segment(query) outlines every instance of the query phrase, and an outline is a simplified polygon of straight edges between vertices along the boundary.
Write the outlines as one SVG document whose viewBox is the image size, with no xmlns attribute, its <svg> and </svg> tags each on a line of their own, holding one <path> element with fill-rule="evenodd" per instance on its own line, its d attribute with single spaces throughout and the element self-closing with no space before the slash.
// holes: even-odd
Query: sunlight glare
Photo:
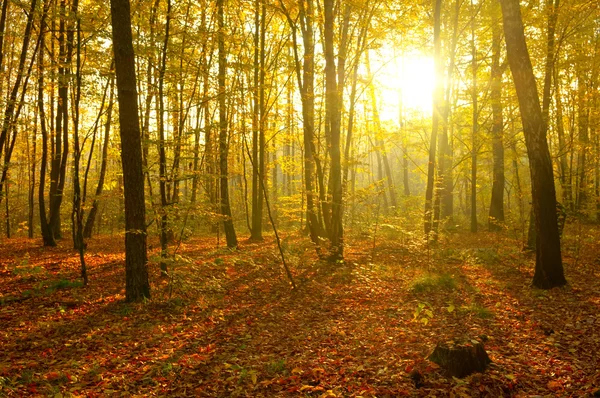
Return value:
<svg viewBox="0 0 600 398">
<path fill-rule="evenodd" d="M 376 76 L 380 88 L 381 114 L 382 121 L 386 120 L 398 123 L 399 105 L 399 99 L 401 94 L 403 110 L 405 115 L 421 113 L 426 117 L 431 115 L 432 109 L 432 96 L 434 88 L 434 63 L 432 57 L 419 54 L 397 56 L 395 62 L 389 62 L 381 66 Z"/>
</svg>

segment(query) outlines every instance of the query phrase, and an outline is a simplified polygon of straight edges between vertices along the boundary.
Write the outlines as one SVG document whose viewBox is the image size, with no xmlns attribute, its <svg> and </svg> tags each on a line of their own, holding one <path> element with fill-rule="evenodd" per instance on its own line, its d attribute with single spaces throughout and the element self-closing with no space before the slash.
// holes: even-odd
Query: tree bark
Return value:
<svg viewBox="0 0 600 398">
<path fill-rule="evenodd" d="M 505 170 L 504 163 L 504 145 L 503 132 L 504 126 L 502 100 L 502 78 L 504 70 L 500 64 L 501 42 L 500 19 L 500 11 L 498 3 L 494 2 L 492 6 L 491 14 L 492 20 L 492 55 L 490 96 L 492 105 L 492 145 L 493 167 L 493 176 L 491 200 L 488 221 L 488 229 L 491 231 L 499 231 L 505 220 L 504 207 Z"/>
<path fill-rule="evenodd" d="M 425 199 L 424 222 L 424 233 L 428 238 L 432 231 L 433 199 L 435 176 L 435 161 L 437 142 L 437 138 L 441 116 L 443 91 L 442 74 L 443 68 L 441 54 L 441 14 L 442 0 L 435 0 L 434 7 L 434 47 L 435 85 L 433 99 L 432 130 L 430 139 Z"/>
<path fill-rule="evenodd" d="M 228 180 L 228 126 L 226 100 L 226 71 L 227 67 L 226 63 L 224 21 L 224 0 L 217 0 L 218 36 L 218 89 L 219 123 L 219 145 L 220 167 L 220 183 L 221 205 L 221 211 L 227 244 L 228 248 L 236 248 L 238 243 L 232 217 L 229 197 Z"/>
<path fill-rule="evenodd" d="M 144 179 L 142 167 L 141 135 L 140 131 L 136 82 L 134 53 L 132 39 L 130 8 L 129 0 L 111 0 L 112 34 L 117 83 L 121 145 L 121 155 L 123 174 L 125 205 L 125 220 L 126 228 L 125 235 L 126 257 L 126 301 L 139 301 L 150 297 L 150 289 L 147 266 L 147 248 L 146 239 Z"/>
<path fill-rule="evenodd" d="M 514 81 L 519 103 L 525 139 L 530 165 L 534 214 L 537 234 L 536 249 L 536 264 L 533 282 L 534 287 L 546 289 L 566 284 L 562 263 L 559 233 L 556 212 L 556 195 L 554 183 L 552 164 L 546 138 L 547 128 L 543 118 L 533 70 L 526 43 L 520 9 L 519 0 L 501 0 L 507 54 Z"/>
<path fill-rule="evenodd" d="M 331 166 L 330 175 L 330 183 L 332 195 L 331 230 L 330 234 L 331 248 L 331 253 L 330 260 L 335 261 L 343 259 L 343 230 L 342 219 L 343 214 L 341 168 L 340 138 L 341 118 L 336 68 L 334 54 L 334 0 L 324 0 L 324 32 L 325 64 L 326 106 L 331 138 L 330 145 Z"/>
</svg>

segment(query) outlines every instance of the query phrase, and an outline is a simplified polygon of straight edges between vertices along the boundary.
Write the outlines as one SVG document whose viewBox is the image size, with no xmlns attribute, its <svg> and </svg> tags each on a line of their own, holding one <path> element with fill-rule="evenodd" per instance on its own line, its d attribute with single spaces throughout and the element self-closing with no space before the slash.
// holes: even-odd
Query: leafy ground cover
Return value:
<svg viewBox="0 0 600 398">
<path fill-rule="evenodd" d="M 153 298 L 141 304 L 123 304 L 124 257 L 121 237 L 101 237 L 88 242 L 89 287 L 78 284 L 78 259 L 66 240 L 59 248 L 42 249 L 38 240 L 12 239 L 0 244 L 0 395 L 9 396 L 305 396 L 309 397 L 484 396 L 583 396 L 600 389 L 600 256 L 599 231 L 587 227 L 568 230 L 563 247 L 568 287 L 546 291 L 531 289 L 533 257 L 521 252 L 519 242 L 509 236 L 459 233 L 443 239 L 434 249 L 408 238 L 378 237 L 375 247 L 369 238 L 349 240 L 345 263 L 333 265 L 318 262 L 306 238 L 291 236 L 283 244 L 299 288 L 292 292 L 281 266 L 272 238 L 260 243 L 243 242 L 237 253 L 217 247 L 215 238 L 196 238 L 181 245 L 171 266 L 171 279 L 160 279 L 157 264 L 151 264 Z M 439 368 L 425 359 L 437 343 L 460 337 L 483 341 L 493 363 L 486 372 L 461 379 L 443 377 Z M 409 374 L 416 369 L 424 375 L 424 383 L 418 390 Z"/>
</svg>

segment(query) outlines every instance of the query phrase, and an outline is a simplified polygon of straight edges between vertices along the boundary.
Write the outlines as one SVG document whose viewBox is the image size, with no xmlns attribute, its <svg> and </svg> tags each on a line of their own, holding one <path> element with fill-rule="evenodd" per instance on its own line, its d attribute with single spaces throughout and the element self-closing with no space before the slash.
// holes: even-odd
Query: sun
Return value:
<svg viewBox="0 0 600 398">
<path fill-rule="evenodd" d="M 376 85 L 379 89 L 379 95 L 381 106 L 381 119 L 398 123 L 400 106 L 401 105 L 405 116 L 419 114 L 426 117 L 432 114 L 432 99 L 434 87 L 434 63 L 432 57 L 420 54 L 408 54 L 399 56 L 378 65 L 378 69 L 375 73 Z"/>
</svg>

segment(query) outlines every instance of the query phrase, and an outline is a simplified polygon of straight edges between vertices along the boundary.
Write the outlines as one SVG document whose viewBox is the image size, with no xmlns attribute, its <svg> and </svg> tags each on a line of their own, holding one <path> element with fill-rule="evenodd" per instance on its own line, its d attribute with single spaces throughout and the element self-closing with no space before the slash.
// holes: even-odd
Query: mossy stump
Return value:
<svg viewBox="0 0 600 398">
<path fill-rule="evenodd" d="M 431 361 L 439 365 L 443 372 L 447 376 L 452 376 L 460 378 L 465 377 L 475 372 L 483 372 L 491 361 L 484 348 L 483 344 L 477 340 L 466 340 L 462 341 L 449 341 L 437 344 L 435 348 L 428 358 Z"/>
</svg>

